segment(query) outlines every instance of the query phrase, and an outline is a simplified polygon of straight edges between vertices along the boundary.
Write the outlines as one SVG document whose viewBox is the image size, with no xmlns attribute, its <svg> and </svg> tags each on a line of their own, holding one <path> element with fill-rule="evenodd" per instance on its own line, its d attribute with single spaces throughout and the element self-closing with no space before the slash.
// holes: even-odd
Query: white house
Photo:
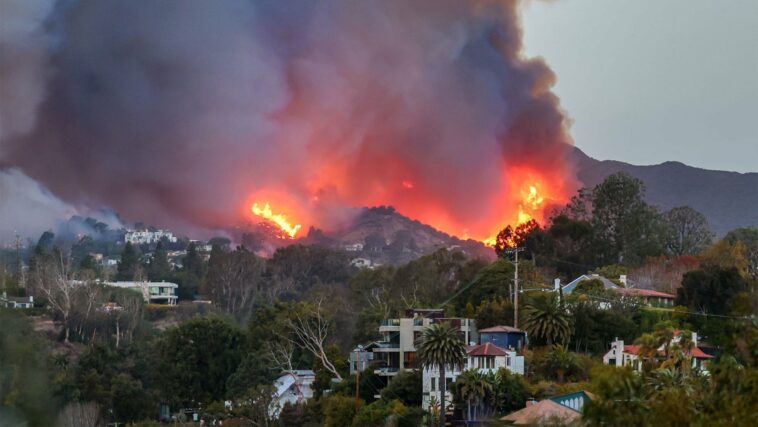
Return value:
<svg viewBox="0 0 758 427">
<path fill-rule="evenodd" d="M 169 282 L 121 281 L 115 282 L 104 282 L 103 285 L 127 289 L 131 289 L 140 292 L 147 303 L 155 304 L 176 305 L 178 300 L 177 290 L 179 286 L 175 283 Z"/>
<path fill-rule="evenodd" d="M 0 296 L 0 307 L 12 308 L 19 309 L 24 309 L 33 308 L 34 303 L 33 296 L 23 297 L 9 297 L 5 291 Z"/>
<path fill-rule="evenodd" d="M 514 374 L 524 375 L 524 357 L 518 355 L 514 350 L 507 350 L 489 342 L 483 344 L 471 346 L 467 348 L 466 360 L 463 369 L 475 369 L 482 373 L 495 373 L 503 367 Z M 422 406 L 424 410 L 428 410 L 432 398 L 440 402 L 439 369 L 423 369 L 423 395 Z M 460 369 L 451 369 L 447 368 L 445 373 L 446 379 L 446 405 L 452 405 L 451 385 L 463 371 Z"/>
<path fill-rule="evenodd" d="M 313 397 L 312 383 L 313 384 L 316 376 L 313 370 L 296 370 L 283 373 L 274 383 L 274 387 L 276 391 L 268 412 L 274 417 L 278 417 L 282 409 L 286 403 L 295 404 L 303 403 Z"/>
<path fill-rule="evenodd" d="M 643 360 L 640 354 L 641 349 L 641 345 L 625 345 L 623 340 L 617 338 L 611 345 L 610 349 L 603 357 L 603 363 L 607 365 L 622 366 L 629 366 L 637 372 L 641 372 L 643 368 Z M 686 352 L 692 359 L 692 367 L 700 369 L 704 373 L 708 373 L 707 367 L 708 361 L 714 357 L 706 353 L 698 347 L 698 338 L 697 333 L 692 332 L 692 349 Z M 678 344 L 681 340 L 681 331 L 676 330 L 670 343 L 669 348 L 674 344 Z M 664 357 L 664 345 L 657 349 L 660 358 Z"/>
<path fill-rule="evenodd" d="M 128 230 L 125 235 L 124 238 L 125 243 L 129 242 L 133 244 L 147 244 L 156 243 L 165 238 L 169 242 L 173 243 L 177 242 L 177 238 L 169 231 L 165 230 L 158 230 L 154 231 L 146 230 Z"/>
</svg>

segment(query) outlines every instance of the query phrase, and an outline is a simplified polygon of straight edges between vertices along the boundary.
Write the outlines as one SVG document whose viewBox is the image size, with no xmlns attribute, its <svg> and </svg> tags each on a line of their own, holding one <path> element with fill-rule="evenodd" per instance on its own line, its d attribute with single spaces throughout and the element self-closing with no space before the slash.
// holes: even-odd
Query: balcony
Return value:
<svg viewBox="0 0 758 427">
<path fill-rule="evenodd" d="M 374 352 L 386 352 L 399 351 L 400 346 L 398 342 L 382 341 L 380 342 L 376 342 L 376 347 L 374 348 Z"/>
<path fill-rule="evenodd" d="M 384 332 L 399 331 L 400 327 L 400 319 L 386 319 L 381 322 L 381 323 L 379 327 L 379 333 Z"/>
</svg>

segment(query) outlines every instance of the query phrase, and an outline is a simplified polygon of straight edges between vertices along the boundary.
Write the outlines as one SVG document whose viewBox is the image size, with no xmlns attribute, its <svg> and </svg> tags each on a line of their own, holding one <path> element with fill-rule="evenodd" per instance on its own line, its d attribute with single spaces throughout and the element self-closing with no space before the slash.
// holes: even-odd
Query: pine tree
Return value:
<svg viewBox="0 0 758 427">
<path fill-rule="evenodd" d="M 116 280 L 123 281 L 130 281 L 135 280 L 135 276 L 139 266 L 139 257 L 131 242 L 127 242 L 122 253 L 120 262 L 118 264 L 117 269 Z"/>
</svg>

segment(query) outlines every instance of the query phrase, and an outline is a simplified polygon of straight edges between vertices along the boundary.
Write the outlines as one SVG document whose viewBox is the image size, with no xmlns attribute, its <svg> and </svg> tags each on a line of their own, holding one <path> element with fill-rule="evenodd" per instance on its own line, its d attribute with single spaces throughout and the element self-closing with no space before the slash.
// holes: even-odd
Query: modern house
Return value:
<svg viewBox="0 0 758 427">
<path fill-rule="evenodd" d="M 435 323 L 448 322 L 460 332 L 461 340 L 465 343 L 478 343 L 478 335 L 474 320 L 465 318 L 445 318 L 443 309 L 407 309 L 404 318 L 385 319 L 378 328 L 383 340 L 372 343 L 373 360 L 372 364 L 375 368 L 375 373 L 381 377 L 386 383 L 399 372 L 405 369 L 417 369 L 416 353 L 415 344 L 424 328 Z"/>
<path fill-rule="evenodd" d="M 595 398 L 591 393 L 584 391 L 576 392 L 552 397 L 538 402 L 533 400 L 528 401 L 525 408 L 508 415 L 500 419 L 507 423 L 517 425 L 569 425 L 578 424 L 581 418 L 581 413 L 582 409 L 587 402 Z"/>
<path fill-rule="evenodd" d="M 520 351 L 523 349 L 527 342 L 527 333 L 524 331 L 510 326 L 501 325 L 479 330 L 479 340 L 480 344 L 491 343 L 505 349 L 510 349 Z"/>
<path fill-rule="evenodd" d="M 179 286 L 175 283 L 162 281 L 163 282 L 128 281 L 118 281 L 116 282 L 104 282 L 104 286 L 108 286 L 134 290 L 141 293 L 146 303 L 155 304 L 172 305 L 176 305 L 178 300 L 177 290 Z"/>
<path fill-rule="evenodd" d="M 642 372 L 644 359 L 641 353 L 641 345 L 625 345 L 623 340 L 617 338 L 611 345 L 610 349 L 603 357 L 603 363 L 607 365 L 622 366 L 630 366 L 634 370 L 638 372 Z M 708 363 L 714 356 L 708 354 L 698 347 L 698 333 L 692 332 L 691 341 L 693 347 L 684 353 L 691 357 L 692 361 L 692 367 L 700 370 L 704 373 L 708 373 L 707 367 Z M 668 347 L 681 342 L 682 336 L 682 331 L 676 330 Z M 664 345 L 657 349 L 658 354 L 657 358 L 662 359 L 666 357 Z"/>
<path fill-rule="evenodd" d="M 33 296 L 23 297 L 9 297 L 5 291 L 0 296 L 0 307 L 19 309 L 26 309 L 33 308 L 34 304 Z"/>
<path fill-rule="evenodd" d="M 487 341 L 487 343 L 469 346 L 466 353 L 466 360 L 464 366 L 453 369 L 446 367 L 445 375 L 447 384 L 445 398 L 446 404 L 452 404 L 451 385 L 464 370 L 474 369 L 482 373 L 495 373 L 502 368 L 520 375 L 524 375 L 524 357 L 519 355 L 513 350 L 507 350 Z M 441 401 L 441 392 L 439 383 L 439 368 L 423 369 L 423 388 L 422 407 L 425 411 L 429 409 L 431 400 Z"/>
<path fill-rule="evenodd" d="M 673 307 L 674 305 L 675 295 L 648 289 L 624 288 L 618 288 L 613 290 L 620 294 L 624 298 L 634 298 L 641 299 L 645 305 L 653 307 Z"/>
<path fill-rule="evenodd" d="M 283 373 L 274 383 L 275 392 L 268 412 L 274 417 L 278 417 L 285 404 L 296 404 L 303 403 L 313 397 L 313 392 L 312 385 L 315 381 L 316 374 L 311 370 L 296 370 Z"/>
</svg>

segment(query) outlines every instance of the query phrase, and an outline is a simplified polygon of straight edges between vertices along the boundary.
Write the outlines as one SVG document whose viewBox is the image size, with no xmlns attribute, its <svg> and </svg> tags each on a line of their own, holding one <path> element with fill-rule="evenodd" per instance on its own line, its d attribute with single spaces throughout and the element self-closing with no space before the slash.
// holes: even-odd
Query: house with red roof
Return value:
<svg viewBox="0 0 758 427">
<path fill-rule="evenodd" d="M 637 298 L 642 300 L 645 305 L 656 307 L 673 307 L 675 298 L 674 295 L 650 289 L 626 288 L 618 288 L 613 290 L 620 294 L 624 298 Z"/>
<path fill-rule="evenodd" d="M 446 391 L 446 402 L 452 405 L 451 385 L 464 370 L 475 369 L 482 373 L 495 373 L 502 368 L 520 375 L 524 375 L 524 357 L 519 355 L 513 349 L 505 349 L 489 342 L 467 347 L 466 358 L 463 368 L 446 369 L 447 386 Z M 423 395 L 422 406 L 425 410 L 429 409 L 431 399 L 433 398 L 440 402 L 439 370 L 426 368 L 422 371 L 423 377 Z"/>
<path fill-rule="evenodd" d="M 610 349 L 603 357 L 603 363 L 607 365 L 620 366 L 629 366 L 637 372 L 641 372 L 643 368 L 643 358 L 640 345 L 625 345 L 623 340 L 616 339 L 612 344 Z M 707 367 L 709 360 L 714 357 L 706 353 L 698 346 L 698 336 L 696 332 L 692 332 L 691 336 L 692 345 L 691 349 L 684 351 L 686 355 L 691 357 L 692 361 L 692 367 L 700 370 L 707 375 L 708 372 Z M 681 342 L 683 331 L 675 330 L 674 336 L 669 344 L 669 349 L 674 344 Z M 664 359 L 667 357 L 664 346 L 661 346 L 658 350 L 658 359 Z"/>
</svg>

